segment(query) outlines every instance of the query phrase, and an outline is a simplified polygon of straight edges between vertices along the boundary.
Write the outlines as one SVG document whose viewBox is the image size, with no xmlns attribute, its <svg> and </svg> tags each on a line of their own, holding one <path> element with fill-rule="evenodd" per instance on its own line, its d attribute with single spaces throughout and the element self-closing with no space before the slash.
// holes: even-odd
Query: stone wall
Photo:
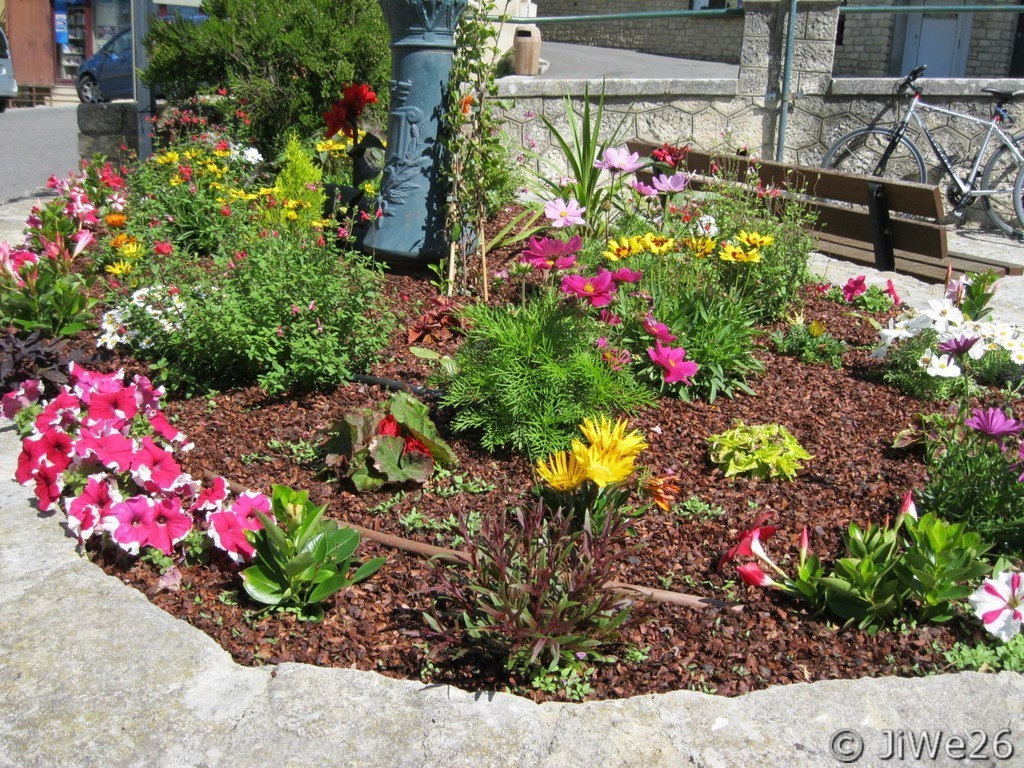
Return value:
<svg viewBox="0 0 1024 768">
<path fill-rule="evenodd" d="M 133 151 L 138 151 L 137 120 L 136 105 L 134 101 L 118 101 L 109 103 L 89 104 L 79 104 L 77 113 L 79 132 L 78 149 L 80 158 L 90 158 L 96 154 L 114 157 L 119 156 L 122 145 Z"/>
<path fill-rule="evenodd" d="M 555 42 L 575 43 L 632 50 L 646 53 L 735 64 L 739 63 L 742 44 L 743 19 L 738 18 L 669 17 L 592 22 L 544 23 L 540 25 L 543 39 Z M 617 0 L 542 0 L 538 5 L 538 17 L 653 11 L 669 11 L 690 10 L 690 0 L 632 0 L 628 4 Z"/>
</svg>

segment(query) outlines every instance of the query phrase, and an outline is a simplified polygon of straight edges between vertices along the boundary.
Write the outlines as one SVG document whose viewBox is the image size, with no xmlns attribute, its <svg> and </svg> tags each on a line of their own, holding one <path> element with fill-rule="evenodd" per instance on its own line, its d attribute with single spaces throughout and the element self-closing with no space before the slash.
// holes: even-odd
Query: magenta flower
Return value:
<svg viewBox="0 0 1024 768">
<path fill-rule="evenodd" d="M 578 202 L 572 198 L 568 202 L 561 198 L 557 198 L 545 204 L 544 209 L 544 214 L 553 227 L 560 228 L 575 225 L 585 225 L 582 214 L 586 211 L 586 207 L 580 207 Z"/>
<path fill-rule="evenodd" d="M 721 570 L 722 566 L 740 556 L 755 556 L 767 559 L 760 541 L 765 541 L 775 534 L 777 527 L 762 525 L 770 517 L 770 513 L 765 513 L 754 522 L 753 526 L 740 534 L 739 541 L 720 558 L 717 568 Z"/>
<path fill-rule="evenodd" d="M 608 306 L 613 300 L 616 289 L 610 272 L 602 268 L 596 276 L 586 277 L 579 275 L 568 275 L 563 278 L 560 289 L 565 293 L 586 300 L 594 307 Z"/>
<path fill-rule="evenodd" d="M 103 422 L 109 422 L 116 428 L 120 428 L 133 419 L 138 412 L 138 405 L 134 387 L 129 386 L 110 391 L 99 391 L 91 393 L 89 397 L 85 424 L 91 426 Z"/>
<path fill-rule="evenodd" d="M 64 387 L 43 409 L 34 422 L 36 430 L 43 432 L 52 427 L 68 430 L 78 426 L 81 413 L 81 401 Z"/>
<path fill-rule="evenodd" d="M 656 340 L 654 348 L 648 348 L 647 352 L 651 360 L 664 369 L 663 379 L 665 383 L 672 383 L 681 382 L 688 385 L 692 383 L 691 377 L 697 373 L 699 367 L 695 362 L 685 360 L 686 349 L 680 347 L 676 348 L 663 346 L 660 341 Z"/>
<path fill-rule="evenodd" d="M 654 337 L 659 341 L 667 344 L 677 339 L 677 336 L 673 335 L 665 324 L 656 321 L 652 314 L 648 314 L 643 321 L 642 325 L 645 331 Z"/>
<path fill-rule="evenodd" d="M 989 437 L 997 439 L 1006 436 L 1018 434 L 1024 427 L 1024 423 L 1005 415 L 1000 408 L 991 407 L 986 409 L 977 408 L 973 410 L 972 416 L 964 421 L 965 426 L 969 427 Z"/>
<path fill-rule="evenodd" d="M 114 373 L 108 374 L 97 373 L 84 368 L 79 365 L 72 363 L 69 367 L 69 377 L 75 394 L 81 399 L 84 404 L 89 405 L 92 393 L 105 392 L 116 392 L 125 386 L 123 380 L 124 373 L 122 369 Z"/>
<path fill-rule="evenodd" d="M 574 236 L 567 241 L 563 241 L 556 238 L 547 237 L 541 238 L 531 237 L 529 244 L 522 254 L 521 261 L 530 264 L 536 269 L 548 270 L 553 269 L 567 269 L 575 263 L 575 255 L 582 246 L 582 237 Z"/>
<path fill-rule="evenodd" d="M 74 444 L 74 453 L 82 459 L 93 459 L 104 467 L 117 472 L 124 472 L 129 471 L 135 458 L 137 447 L 135 441 L 113 429 L 102 429 L 86 428 L 80 432 Z"/>
<path fill-rule="evenodd" d="M 1024 618 L 1024 574 L 1006 571 L 993 578 L 986 578 L 978 590 L 967 598 L 989 632 L 1006 642 L 1019 632 Z"/>
<path fill-rule="evenodd" d="M 643 272 L 634 270 L 624 267 L 622 267 L 611 273 L 612 280 L 617 284 L 626 283 L 637 283 L 643 276 Z"/>
<path fill-rule="evenodd" d="M 109 514 L 111 505 L 123 500 L 108 476 L 91 476 L 79 496 L 73 499 L 65 500 L 68 518 L 67 527 L 82 542 L 91 537 L 100 521 Z"/>
<path fill-rule="evenodd" d="M 49 429 L 22 440 L 22 450 L 18 458 L 15 479 L 23 485 L 36 478 L 37 473 L 44 468 L 52 469 L 57 474 L 61 473 L 70 465 L 73 451 L 72 439 L 68 434 L 56 428 Z"/>
<path fill-rule="evenodd" d="M 594 162 L 594 167 L 607 170 L 614 175 L 618 175 L 626 173 L 633 173 L 644 166 L 637 152 L 629 153 L 628 147 L 622 146 L 613 148 L 608 148 L 604 151 L 602 159 Z"/>
<path fill-rule="evenodd" d="M 634 179 L 631 184 L 631 186 L 636 192 L 645 197 L 655 197 L 659 194 L 657 189 L 638 180 L 639 179 Z"/>
<path fill-rule="evenodd" d="M 844 300 L 851 303 L 856 297 L 861 295 L 866 292 L 867 288 L 865 275 L 859 275 L 861 276 L 851 277 L 842 289 Z"/>
<path fill-rule="evenodd" d="M 155 444 L 151 436 L 144 436 L 141 445 L 132 463 L 131 474 L 134 481 L 142 488 L 151 493 L 173 493 L 179 485 L 183 477 L 182 470 L 170 452 Z"/>
<path fill-rule="evenodd" d="M 902 304 L 902 300 L 897 292 L 892 280 L 888 278 L 885 293 L 889 295 L 893 302 L 897 307 Z"/>
<path fill-rule="evenodd" d="M 610 326 L 620 325 L 622 321 L 620 316 L 607 309 L 602 309 L 599 314 L 599 321 Z"/>
<path fill-rule="evenodd" d="M 756 562 L 751 562 L 737 567 L 737 572 L 743 582 L 749 585 L 761 587 L 766 587 L 776 585 L 776 582 L 764 572 Z"/>
<path fill-rule="evenodd" d="M 271 500 L 266 495 L 250 491 L 246 491 L 239 495 L 236 501 L 228 510 L 237 516 L 243 528 L 254 531 L 261 530 L 263 526 L 256 513 L 261 512 L 268 517 L 273 519 L 271 512 Z"/>
<path fill-rule="evenodd" d="M 225 552 L 233 561 L 241 563 L 253 556 L 254 548 L 247 538 L 244 527 L 238 516 L 230 510 L 221 510 L 210 515 L 208 533 L 216 546 Z"/>
<path fill-rule="evenodd" d="M 183 512 L 181 508 L 181 499 L 176 496 L 162 499 L 154 505 L 151 525 L 145 543 L 169 555 L 173 553 L 174 545 L 180 541 L 188 534 L 192 527 L 192 518 Z"/>
<path fill-rule="evenodd" d="M 155 503 L 149 496 L 137 495 L 110 506 L 109 513 L 102 521 L 103 527 L 111 534 L 111 538 L 123 549 L 130 554 L 138 555 L 141 547 L 146 545 L 153 525 Z"/>
<path fill-rule="evenodd" d="M 918 519 L 918 515 L 916 505 L 913 499 L 913 492 L 909 489 L 902 498 L 899 514 L 903 516 L 908 516 L 914 519 Z"/>
<path fill-rule="evenodd" d="M 210 487 L 200 492 L 189 511 L 192 513 L 200 512 L 204 512 L 210 515 L 221 511 L 228 495 L 227 481 L 224 477 L 219 476 L 214 477 Z"/>
<path fill-rule="evenodd" d="M 0 398 L 0 412 L 5 418 L 12 419 L 17 413 L 39 401 L 42 394 L 42 385 L 40 380 L 29 379 L 22 382 L 18 388 L 7 393 Z"/>
<path fill-rule="evenodd" d="M 684 191 L 688 185 L 689 181 L 689 176 L 682 172 L 669 175 L 662 174 L 653 178 L 653 186 L 658 192 L 671 195 Z"/>
</svg>

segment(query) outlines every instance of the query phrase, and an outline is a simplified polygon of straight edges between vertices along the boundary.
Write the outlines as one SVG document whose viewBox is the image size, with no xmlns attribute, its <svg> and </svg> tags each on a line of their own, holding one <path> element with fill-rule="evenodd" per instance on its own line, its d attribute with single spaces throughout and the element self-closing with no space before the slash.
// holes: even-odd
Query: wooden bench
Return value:
<svg viewBox="0 0 1024 768">
<path fill-rule="evenodd" d="M 706 188 L 710 176 L 715 175 L 730 182 L 779 188 L 787 198 L 799 200 L 817 215 L 816 248 L 824 254 L 887 271 L 893 271 L 933 282 L 944 281 L 949 267 L 958 272 L 981 272 L 991 270 L 1001 275 L 1021 275 L 1024 271 L 1021 266 L 992 258 L 949 253 L 942 193 L 937 186 L 894 181 L 813 167 L 792 165 L 734 155 L 723 156 L 690 149 L 684 170 L 692 175 L 691 184 L 696 189 Z M 647 157 L 658 145 L 638 140 L 629 142 L 630 150 Z"/>
</svg>

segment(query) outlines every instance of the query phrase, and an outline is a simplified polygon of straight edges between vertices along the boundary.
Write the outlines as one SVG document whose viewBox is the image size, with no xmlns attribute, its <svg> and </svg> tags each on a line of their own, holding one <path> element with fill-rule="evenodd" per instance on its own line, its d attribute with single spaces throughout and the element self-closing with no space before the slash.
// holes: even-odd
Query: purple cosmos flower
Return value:
<svg viewBox="0 0 1024 768">
<path fill-rule="evenodd" d="M 553 227 L 560 228 L 580 224 L 585 224 L 582 214 L 586 211 L 586 207 L 581 207 L 575 199 L 570 199 L 568 202 L 561 198 L 557 198 L 545 204 L 544 209 L 544 214 Z"/>
<path fill-rule="evenodd" d="M 607 170 L 614 175 L 633 173 L 644 165 L 637 152 L 630 153 L 626 146 L 608 148 L 604 151 L 602 159 L 594 162 L 594 167 Z"/>
<path fill-rule="evenodd" d="M 993 578 L 986 578 L 982 585 L 968 599 L 988 631 L 1006 642 L 1019 632 L 1024 618 L 1024 574 L 1006 571 Z"/>
<path fill-rule="evenodd" d="M 607 309 L 601 309 L 599 316 L 599 321 L 608 325 L 613 326 L 620 325 L 622 321 L 618 315 Z"/>
<path fill-rule="evenodd" d="M 938 351 L 943 354 L 958 357 L 969 352 L 981 339 L 977 336 L 971 337 L 962 335 L 942 342 L 937 345 Z"/>
<path fill-rule="evenodd" d="M 659 194 L 657 189 L 640 181 L 637 179 L 633 179 L 631 185 L 634 190 L 645 197 L 655 197 Z"/>
<path fill-rule="evenodd" d="M 585 277 L 581 275 L 568 275 L 563 278 L 561 285 L 561 290 L 566 293 L 588 301 L 594 307 L 601 307 L 606 306 L 612 302 L 616 289 L 610 272 L 602 269 L 595 277 Z"/>
<path fill-rule="evenodd" d="M 653 178 L 653 185 L 655 189 L 664 194 L 674 194 L 684 191 L 688 184 L 689 180 L 689 176 L 684 173 L 676 173 L 670 176 L 663 174 Z"/>
<path fill-rule="evenodd" d="M 685 360 L 686 350 L 681 347 L 677 348 L 664 346 L 656 339 L 654 348 L 648 348 L 647 352 L 651 360 L 664 369 L 663 379 L 665 383 L 671 383 L 682 382 L 688 385 L 692 383 L 691 377 L 698 372 L 699 367 L 695 362 Z"/>
<path fill-rule="evenodd" d="M 998 438 L 1019 433 L 1024 427 L 1024 423 L 1005 415 L 1000 408 L 991 407 L 986 409 L 977 408 L 972 412 L 972 416 L 964 421 L 965 425 L 989 437 Z"/>
</svg>

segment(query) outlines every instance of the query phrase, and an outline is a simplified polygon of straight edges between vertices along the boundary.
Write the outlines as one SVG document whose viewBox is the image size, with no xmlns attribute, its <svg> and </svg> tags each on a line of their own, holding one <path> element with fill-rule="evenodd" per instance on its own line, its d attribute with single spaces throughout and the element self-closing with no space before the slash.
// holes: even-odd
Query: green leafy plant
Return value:
<svg viewBox="0 0 1024 768">
<path fill-rule="evenodd" d="M 267 208 L 266 213 L 271 223 L 281 227 L 288 227 L 299 235 L 310 232 L 314 222 L 322 218 L 325 196 L 321 188 L 321 172 L 295 133 L 290 133 L 286 142 L 282 157 L 281 169 L 275 180 L 275 193 L 281 197 L 273 208 Z"/>
<path fill-rule="evenodd" d="M 988 636 L 981 642 L 975 645 L 960 641 L 942 652 L 947 662 L 957 669 L 990 672 L 1009 671 L 1024 672 L 1024 634 L 1019 634 L 1006 642 L 1000 642 Z"/>
<path fill-rule="evenodd" d="M 317 621 L 323 618 L 322 602 L 339 591 L 372 576 L 385 562 L 384 557 L 373 558 L 352 571 L 352 558 L 361 538 L 356 531 L 338 526 L 336 522 L 322 517 L 327 505 L 317 507 L 308 500 L 308 493 L 275 484 L 272 496 L 272 517 L 256 512 L 264 528 L 250 535 L 256 553 L 254 564 L 242 571 L 243 588 L 251 598 L 274 609 L 295 610 L 301 617 Z"/>
<path fill-rule="evenodd" d="M 837 369 L 841 368 L 843 356 L 846 349 L 846 344 L 825 331 L 823 322 L 815 321 L 809 324 L 804 323 L 801 318 L 790 323 L 786 331 L 775 331 L 770 334 L 769 339 L 778 354 L 796 357 L 802 362 L 814 364 L 827 364 Z"/>
<path fill-rule="evenodd" d="M 631 613 L 631 603 L 606 588 L 629 553 L 627 519 L 608 509 L 603 527 L 593 528 L 587 516 L 582 526 L 569 511 L 539 503 L 526 510 L 516 510 L 514 526 L 502 514 L 484 518 L 479 535 L 463 534 L 469 544 L 469 568 L 455 569 L 436 563 L 435 613 L 424 618 L 447 648 L 467 641 L 503 659 L 510 670 L 545 667 L 552 672 L 581 654 L 598 655 L 603 646 L 618 641 L 620 629 Z"/>
<path fill-rule="evenodd" d="M 800 444 L 793 434 L 780 424 L 747 425 L 737 419 L 732 429 L 710 437 L 708 441 L 711 461 L 723 470 L 726 477 L 745 475 L 765 479 L 794 479 L 801 466 L 801 462 L 813 458 Z"/>
<path fill-rule="evenodd" d="M 408 393 L 396 392 L 386 405 L 385 412 L 370 410 L 349 414 L 328 429 L 326 465 L 342 475 L 351 478 L 356 488 L 361 491 L 377 490 L 385 484 L 426 483 L 434 471 L 435 461 L 446 469 L 458 465 L 458 460 L 451 448 L 440 436 L 429 414 L 428 407 Z"/>
<path fill-rule="evenodd" d="M 444 392 L 441 403 L 456 410 L 451 427 L 457 431 L 480 430 L 482 447 L 492 451 L 507 445 L 535 456 L 547 455 L 568 446 L 580 422 L 597 414 L 619 411 L 631 412 L 653 400 L 649 392 L 626 370 L 616 370 L 603 361 L 595 343 L 599 333 L 595 320 L 547 293 L 524 305 L 495 307 L 479 304 L 465 309 L 466 337 L 455 358 L 455 372 L 437 375 Z"/>
</svg>

